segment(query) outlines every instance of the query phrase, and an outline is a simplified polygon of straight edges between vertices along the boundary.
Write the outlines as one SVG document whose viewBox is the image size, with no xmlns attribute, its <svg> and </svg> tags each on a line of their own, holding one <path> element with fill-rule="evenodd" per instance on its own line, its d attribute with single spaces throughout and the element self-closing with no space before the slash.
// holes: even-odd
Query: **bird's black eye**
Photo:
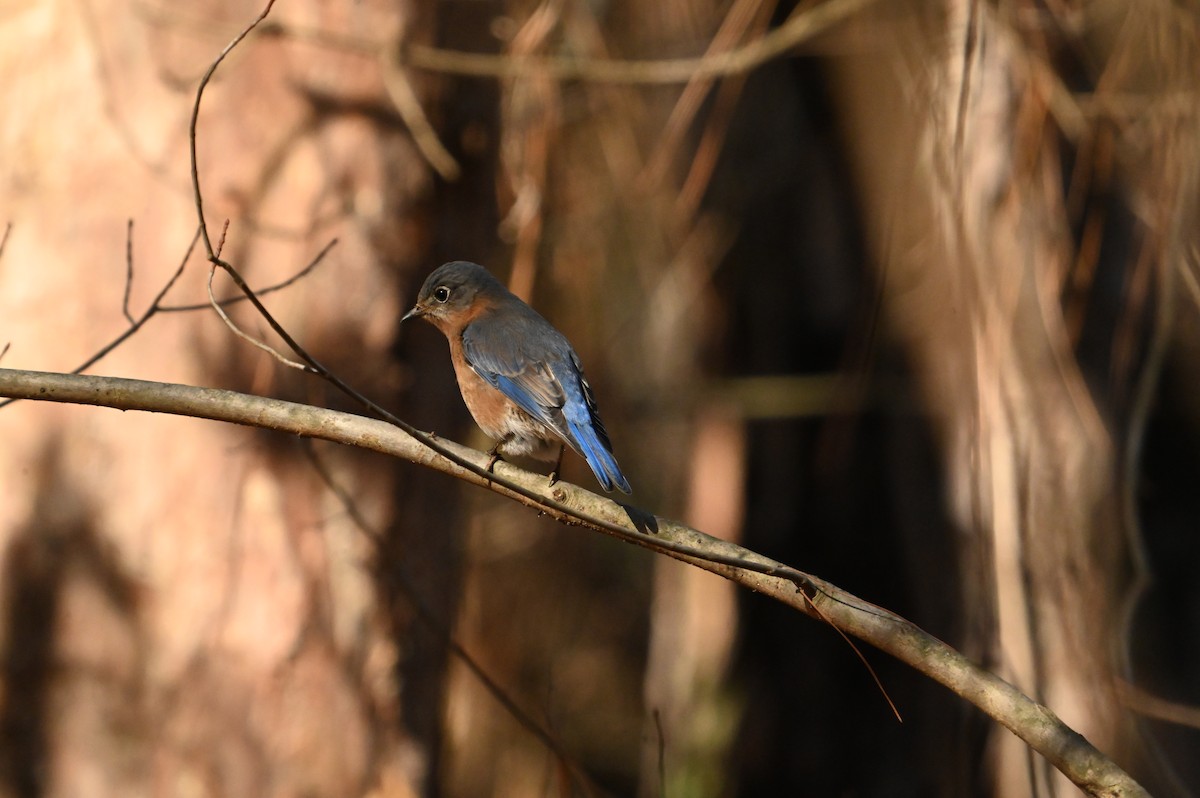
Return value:
<svg viewBox="0 0 1200 798">
<path fill-rule="evenodd" d="M 433 298 L 440 303 L 445 303 L 450 298 L 451 290 L 445 286 L 438 286 L 433 292 Z"/>
</svg>

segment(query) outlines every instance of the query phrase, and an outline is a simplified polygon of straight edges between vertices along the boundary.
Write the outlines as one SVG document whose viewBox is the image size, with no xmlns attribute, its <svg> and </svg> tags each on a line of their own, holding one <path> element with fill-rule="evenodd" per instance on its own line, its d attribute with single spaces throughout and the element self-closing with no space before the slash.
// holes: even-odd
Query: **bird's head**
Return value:
<svg viewBox="0 0 1200 798">
<path fill-rule="evenodd" d="M 488 299 L 507 291 L 484 267 L 465 261 L 456 261 L 442 265 L 429 275 L 419 292 L 415 306 L 402 317 L 402 321 L 417 317 L 424 318 L 444 332 L 463 326 L 482 310 Z"/>
</svg>

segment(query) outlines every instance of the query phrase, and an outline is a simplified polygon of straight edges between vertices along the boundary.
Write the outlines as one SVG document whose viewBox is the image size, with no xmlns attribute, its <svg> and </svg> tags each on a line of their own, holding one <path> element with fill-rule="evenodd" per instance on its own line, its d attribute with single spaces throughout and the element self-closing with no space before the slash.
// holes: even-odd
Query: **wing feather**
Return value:
<svg viewBox="0 0 1200 798">
<path fill-rule="evenodd" d="M 512 318 L 500 320 L 484 315 L 467 326 L 462 335 L 463 351 L 469 366 L 486 381 L 514 402 L 532 417 L 567 438 L 562 412 L 566 397 L 561 384 L 547 363 L 562 355 L 564 348 L 569 358 L 570 347 L 565 338 L 540 317 L 531 318 L 523 314 L 509 314 Z"/>
</svg>

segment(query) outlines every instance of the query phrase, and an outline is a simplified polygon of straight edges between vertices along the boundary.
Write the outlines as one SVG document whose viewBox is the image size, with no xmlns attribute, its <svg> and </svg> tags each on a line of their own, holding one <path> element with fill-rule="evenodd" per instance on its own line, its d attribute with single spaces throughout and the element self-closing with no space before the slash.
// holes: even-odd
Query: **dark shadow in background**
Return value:
<svg viewBox="0 0 1200 798">
<path fill-rule="evenodd" d="M 819 66 L 812 59 L 795 59 L 761 68 L 750 78 L 707 200 L 708 208 L 738 220 L 741 232 L 717 277 L 730 319 L 729 335 L 717 345 L 728 376 L 858 373 L 873 397 L 859 407 L 854 391 L 846 390 L 845 405 L 828 417 L 764 419 L 750 422 L 744 544 L 749 548 L 827 579 L 860 596 L 901 613 L 954 646 L 963 633 L 954 534 L 944 511 L 941 471 L 928 421 L 913 413 L 906 364 L 886 345 L 877 317 L 877 288 L 867 260 L 849 173 L 836 146 L 838 137 Z M 727 794 L 753 796 L 769 794 L 895 796 L 982 795 L 978 769 L 989 725 L 981 714 L 910 668 L 870 649 L 864 650 L 905 720 L 899 724 L 851 649 L 834 633 L 767 599 L 739 590 L 741 635 L 733 679 L 748 699 L 732 755 Z"/>
<path fill-rule="evenodd" d="M 395 475 L 395 517 L 386 534 L 377 565 L 380 590 L 387 599 L 393 634 L 400 652 L 397 681 L 401 688 L 401 721 L 428 759 L 428 774 L 420 795 L 431 798 L 444 794 L 442 771 L 446 766 L 443 714 L 449 657 L 443 639 L 415 620 L 414 612 L 398 583 L 405 577 L 446 629 L 453 630 L 463 589 L 462 484 L 428 469 L 405 467 Z M 434 127 L 462 168 L 462 177 L 450 183 L 438 179 L 418 227 L 430 235 L 420 263 L 386 263 L 387 254 L 400 248 L 389 244 L 383 230 L 378 248 L 387 266 L 405 273 L 405 292 L 398 304 L 410 308 L 426 275 L 443 262 L 466 259 L 485 264 L 499 261 L 495 233 L 498 223 L 495 188 L 499 122 L 499 87 L 493 80 L 439 78 Z M 402 325 L 394 349 L 396 358 L 407 366 L 409 380 L 398 401 L 398 415 L 425 429 L 462 441 L 471 421 L 459 394 L 444 337 L 428 324 L 412 322 Z M 494 52 L 497 43 L 488 26 L 493 17 L 478 7 L 453 2 L 423 5 L 414 29 L 437 31 L 436 46 L 469 52 Z M 396 179 L 403 179 L 402 153 L 396 153 Z M 388 572 L 394 562 L 408 577 Z M 412 209 L 394 208 L 395 217 Z"/>
<path fill-rule="evenodd" d="M 853 390 L 830 417 L 762 419 L 750 424 L 745 546 L 825 579 L 897 612 L 977 659 L 963 585 L 988 575 L 970 573 L 945 508 L 942 468 L 929 421 L 917 414 L 911 373 L 876 318 L 877 287 L 868 263 L 856 207 L 820 65 L 810 58 L 770 64 L 751 76 L 706 202 L 708 209 L 740 220 L 740 236 L 717 276 L 730 320 L 728 336 L 713 345 L 728 377 L 841 373 L 862 374 L 874 400 L 857 407 Z M 729 795 L 986 796 L 991 780 L 982 767 L 991 721 L 949 692 L 882 654 L 866 652 L 905 719 L 898 725 L 866 673 L 840 637 L 759 596 L 739 591 L 742 635 L 734 679 L 748 697 L 731 764 Z M 1176 386 L 1153 420 L 1144 455 L 1146 483 L 1141 506 L 1150 564 L 1157 580 L 1140 605 L 1131 646 L 1136 674 L 1165 697 L 1193 706 L 1200 702 L 1200 682 L 1195 678 L 1200 608 L 1195 573 L 1200 551 L 1195 530 L 1200 445 L 1179 403 L 1195 398 Z M 1097 403 L 1114 430 L 1126 429 L 1156 312 L 1153 289 L 1132 308 L 1130 269 L 1150 266 L 1136 255 L 1143 243 L 1121 185 L 1090 185 L 1075 235 L 1083 235 L 1083 219 L 1096 212 L 1105 222 L 1093 279 L 1061 297 L 1066 310 L 1080 309 L 1075 354 Z M 1160 722 L 1149 723 L 1164 752 L 1192 785 L 1200 782 L 1194 756 L 1200 732 Z M 1070 180 L 1077 154 L 1063 141 L 1064 181 Z"/>
<path fill-rule="evenodd" d="M 1157 697 L 1194 711 L 1200 704 L 1200 594 L 1197 572 L 1200 562 L 1200 489 L 1200 435 L 1195 427 L 1195 381 L 1173 369 L 1167 369 L 1157 410 L 1152 416 L 1145 441 L 1139 498 L 1139 512 L 1144 545 L 1152 580 L 1139 603 L 1132 622 L 1129 646 L 1134 683 Z M 1195 794 L 1200 792 L 1200 729 L 1161 720 L 1146 719 L 1143 726 L 1174 770 L 1174 775 Z"/>
<path fill-rule="evenodd" d="M 58 649 L 62 595 L 70 579 L 83 578 L 95 583 L 109 610 L 135 624 L 138 615 L 134 584 L 123 574 L 115 557 L 102 545 L 90 520 L 92 510 L 62 472 L 60 441 L 51 438 L 35 466 L 39 471 L 36 500 L 29 520 L 15 532 L 6 552 L 2 574 L 5 648 L 0 655 L 0 677 L 3 681 L 3 699 L 0 705 L 0 781 L 6 793 L 21 798 L 36 798 L 46 793 L 55 763 L 51 740 L 53 729 L 53 692 L 70 674 L 64 673 Z M 124 696 L 124 711 L 138 712 L 143 654 L 138 652 L 132 681 L 113 685 L 133 692 Z"/>
</svg>

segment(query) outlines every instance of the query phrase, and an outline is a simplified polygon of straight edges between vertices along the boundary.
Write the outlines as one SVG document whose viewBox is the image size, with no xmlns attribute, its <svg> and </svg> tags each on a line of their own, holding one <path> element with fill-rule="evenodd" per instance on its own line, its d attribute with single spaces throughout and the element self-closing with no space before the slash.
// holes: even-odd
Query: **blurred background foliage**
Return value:
<svg viewBox="0 0 1200 798">
<path fill-rule="evenodd" d="M 225 255 L 258 287 L 286 279 L 336 236 L 331 255 L 268 303 L 298 340 L 346 379 L 417 426 L 485 448 L 458 396 L 443 339 L 429 326 L 397 324 L 428 271 L 447 259 L 483 262 L 566 333 L 581 355 L 637 504 L 820 576 L 911 619 L 1043 701 L 1161 796 L 1200 790 L 1198 461 L 1197 94 L 1200 7 L 1188 2 L 636 0 L 283 0 L 224 64 L 204 98 L 196 147 L 210 225 L 230 219 Z M 406 463 L 200 422 L 24 403 L 1 410 L 0 793 L 13 796 L 1066 795 L 1073 790 L 973 707 L 877 653 L 865 652 L 905 719 L 898 724 L 854 652 L 831 630 L 679 563 L 553 523 Z M 121 330 L 128 218 L 131 308 L 144 307 L 184 256 L 196 224 L 189 186 L 187 125 L 199 76 L 258 8 L 227 1 L 0 4 L 0 188 L 0 331 L 6 367 L 69 371 Z M 280 368 L 203 311 L 164 313 L 93 371 L 226 387 L 354 410 L 326 385 Z M 193 255 L 168 303 L 203 302 L 206 267 Z M 585 465 L 569 456 L 564 478 L 593 486 Z M 264 327 L 241 305 L 233 314 L 250 331 Z M 478 668 L 525 714 L 513 713 Z"/>
</svg>

